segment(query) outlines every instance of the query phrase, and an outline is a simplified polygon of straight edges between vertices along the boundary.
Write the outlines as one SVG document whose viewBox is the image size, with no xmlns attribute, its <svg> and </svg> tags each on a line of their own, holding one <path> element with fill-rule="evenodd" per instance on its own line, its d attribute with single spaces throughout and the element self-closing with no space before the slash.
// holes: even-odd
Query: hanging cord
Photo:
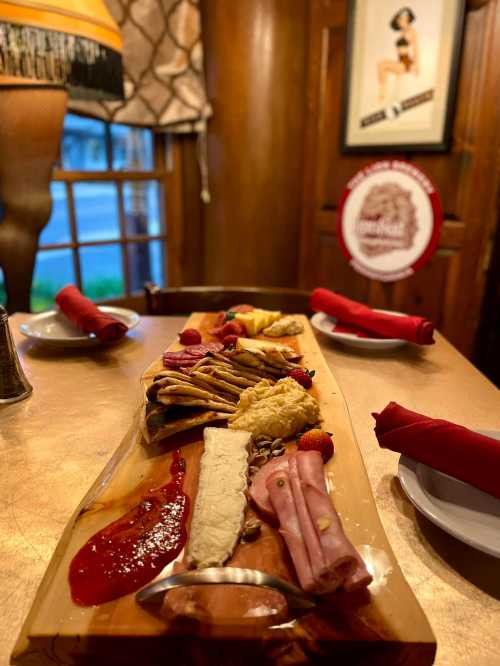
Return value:
<svg viewBox="0 0 500 666">
<path fill-rule="evenodd" d="M 200 127 L 197 140 L 197 154 L 201 180 L 201 200 L 206 204 L 210 203 L 211 199 L 209 186 L 208 167 L 208 154 L 207 125 L 206 116 L 205 113 L 199 123 Z"/>
</svg>

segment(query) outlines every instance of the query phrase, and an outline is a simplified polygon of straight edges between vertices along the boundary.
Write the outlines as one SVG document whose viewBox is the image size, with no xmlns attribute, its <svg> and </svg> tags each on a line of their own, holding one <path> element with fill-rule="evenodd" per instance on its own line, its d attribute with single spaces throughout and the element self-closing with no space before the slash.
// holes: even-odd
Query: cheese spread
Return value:
<svg viewBox="0 0 500 666">
<path fill-rule="evenodd" d="M 286 438 L 294 436 L 307 425 L 315 425 L 319 419 L 319 406 L 318 401 L 293 379 L 288 377 L 273 384 L 267 380 L 262 380 L 253 387 L 247 389 L 241 393 L 236 412 L 229 416 L 229 428 L 241 429 L 251 432 L 254 436 L 265 435 L 271 438 Z"/>
</svg>

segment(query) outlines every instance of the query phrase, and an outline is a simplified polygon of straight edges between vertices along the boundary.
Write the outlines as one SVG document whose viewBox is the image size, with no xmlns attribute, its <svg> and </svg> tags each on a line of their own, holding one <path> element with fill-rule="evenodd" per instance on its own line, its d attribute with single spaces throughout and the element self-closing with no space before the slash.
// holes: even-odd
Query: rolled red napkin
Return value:
<svg viewBox="0 0 500 666">
<path fill-rule="evenodd" d="M 381 413 L 373 413 L 376 423 L 375 432 L 380 446 L 405 455 L 500 498 L 500 441 L 474 432 L 464 427 L 445 420 L 432 418 L 409 410 L 394 402 L 390 402 Z"/>
<path fill-rule="evenodd" d="M 434 326 L 430 320 L 417 316 L 401 316 L 377 312 L 365 305 L 349 299 L 338 294 L 323 288 L 317 288 L 312 293 L 310 299 L 310 306 L 313 311 L 320 311 L 336 318 L 339 323 L 339 330 L 354 332 L 363 337 L 371 333 L 384 338 L 397 338 L 420 344 L 431 344 L 435 342 L 433 338 Z"/>
<path fill-rule="evenodd" d="M 59 291 L 56 296 L 55 300 L 61 310 L 69 320 L 77 326 L 80 330 L 86 334 L 94 333 L 101 342 L 112 342 L 121 339 L 126 333 L 128 329 L 126 325 L 109 314 L 100 311 L 94 303 L 86 297 L 73 285 L 68 285 Z"/>
</svg>

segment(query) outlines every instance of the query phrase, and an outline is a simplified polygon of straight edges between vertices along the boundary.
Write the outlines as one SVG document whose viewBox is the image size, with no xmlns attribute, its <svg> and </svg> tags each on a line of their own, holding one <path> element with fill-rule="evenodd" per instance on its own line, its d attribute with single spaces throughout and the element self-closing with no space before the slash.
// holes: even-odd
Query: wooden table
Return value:
<svg viewBox="0 0 500 666">
<path fill-rule="evenodd" d="M 0 624 L 0 664 L 8 664 L 11 651 L 57 541 L 70 516 L 127 431 L 141 396 L 139 378 L 144 368 L 170 343 L 182 326 L 183 318 L 146 317 L 122 343 L 105 349 L 77 350 L 53 350 L 23 338 L 17 330 L 28 315 L 16 314 L 9 320 L 24 368 L 35 390 L 26 401 L 0 408 L 0 578 L 3 620 Z M 321 335 L 320 342 L 327 359 L 344 392 L 386 533 L 405 575 L 430 620 L 438 641 L 437 664 L 444 666 L 500 664 L 500 590 L 499 561 L 481 553 L 452 538 L 414 511 L 402 492 L 397 476 L 398 455 L 378 449 L 370 413 L 381 409 L 392 399 L 412 409 L 462 423 L 473 428 L 500 429 L 500 392 L 439 334 L 436 345 L 422 350 L 412 346 L 386 353 L 366 353 L 335 346 Z"/>
</svg>

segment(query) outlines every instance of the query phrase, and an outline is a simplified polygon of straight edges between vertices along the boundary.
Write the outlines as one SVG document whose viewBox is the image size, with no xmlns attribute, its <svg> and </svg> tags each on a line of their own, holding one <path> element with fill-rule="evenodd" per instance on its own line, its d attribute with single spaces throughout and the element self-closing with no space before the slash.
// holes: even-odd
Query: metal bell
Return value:
<svg viewBox="0 0 500 666">
<path fill-rule="evenodd" d="M 29 396 L 33 390 L 22 369 L 9 327 L 8 314 L 4 307 L 0 306 L 0 404 L 12 403 L 23 399 Z"/>
</svg>

